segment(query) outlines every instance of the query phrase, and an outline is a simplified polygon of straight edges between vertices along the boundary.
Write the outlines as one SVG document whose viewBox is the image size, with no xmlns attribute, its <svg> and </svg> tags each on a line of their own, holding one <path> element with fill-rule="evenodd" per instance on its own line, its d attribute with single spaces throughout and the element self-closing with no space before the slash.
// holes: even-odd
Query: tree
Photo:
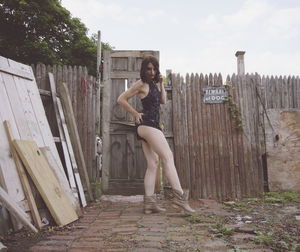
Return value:
<svg viewBox="0 0 300 252">
<path fill-rule="evenodd" d="M 37 0 L 33 1 L 25 0 L 0 0 L 0 55 L 6 57 L 28 64 L 32 64 L 41 63 L 53 65 L 53 64 L 78 65 L 86 66 L 92 75 L 96 75 L 97 42 L 93 35 L 90 39 L 87 35 L 88 30 L 82 22 L 77 18 L 72 18 L 70 12 L 62 6 L 59 0 Z M 113 49 L 108 43 L 104 43 L 102 48 Z"/>
</svg>

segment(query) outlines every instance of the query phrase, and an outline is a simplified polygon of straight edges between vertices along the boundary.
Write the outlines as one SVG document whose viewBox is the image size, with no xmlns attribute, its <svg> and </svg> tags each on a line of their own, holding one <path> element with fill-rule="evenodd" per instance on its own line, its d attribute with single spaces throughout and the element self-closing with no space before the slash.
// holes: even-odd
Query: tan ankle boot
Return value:
<svg viewBox="0 0 300 252">
<path fill-rule="evenodd" d="M 154 195 L 150 196 L 144 196 L 144 212 L 145 214 L 156 213 L 164 212 L 167 210 L 163 208 L 162 208 L 159 206 L 158 206 Z"/>
<path fill-rule="evenodd" d="M 189 190 L 183 190 L 183 194 L 179 191 L 175 189 L 173 189 L 173 194 L 174 196 L 172 200 L 173 206 L 176 208 L 180 207 L 187 212 L 187 213 L 192 214 L 196 212 L 195 210 L 191 208 L 188 202 L 189 196 Z"/>
</svg>

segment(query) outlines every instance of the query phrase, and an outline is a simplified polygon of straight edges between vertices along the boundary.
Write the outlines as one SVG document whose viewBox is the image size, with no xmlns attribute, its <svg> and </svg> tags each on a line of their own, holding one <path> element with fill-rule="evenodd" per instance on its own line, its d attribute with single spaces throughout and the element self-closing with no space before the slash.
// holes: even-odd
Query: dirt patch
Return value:
<svg viewBox="0 0 300 252">
<path fill-rule="evenodd" d="M 223 209 L 233 214 L 229 216 L 225 216 L 222 220 L 218 222 L 218 226 L 214 226 L 211 230 L 214 235 L 221 237 L 229 243 L 233 250 L 231 251 L 245 251 L 256 246 L 274 251 L 300 251 L 300 222 L 299 218 L 300 214 L 300 193 L 283 192 L 285 193 L 266 193 L 260 198 L 251 198 L 233 202 L 225 202 L 223 205 Z"/>
</svg>

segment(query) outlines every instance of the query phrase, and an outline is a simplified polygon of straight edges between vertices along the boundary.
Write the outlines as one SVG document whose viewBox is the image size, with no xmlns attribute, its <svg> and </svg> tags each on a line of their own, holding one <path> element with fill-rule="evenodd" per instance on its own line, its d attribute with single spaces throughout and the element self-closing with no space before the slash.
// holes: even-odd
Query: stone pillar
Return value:
<svg viewBox="0 0 300 252">
<path fill-rule="evenodd" d="M 237 51 L 235 55 L 237 58 L 237 74 L 240 75 L 244 75 L 245 73 L 244 57 L 245 51 Z"/>
</svg>

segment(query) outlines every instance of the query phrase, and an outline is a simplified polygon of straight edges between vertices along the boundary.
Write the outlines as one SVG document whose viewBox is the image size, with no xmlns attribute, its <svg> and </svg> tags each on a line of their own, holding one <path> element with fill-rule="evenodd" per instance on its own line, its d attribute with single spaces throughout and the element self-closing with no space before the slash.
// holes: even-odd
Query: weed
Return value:
<svg viewBox="0 0 300 252">
<path fill-rule="evenodd" d="M 293 241 L 293 237 L 289 234 L 283 234 L 282 237 L 283 239 L 289 242 L 292 242 Z"/>
<path fill-rule="evenodd" d="M 231 228 L 224 225 L 220 223 L 218 223 L 216 224 L 211 226 L 211 231 L 215 233 L 220 235 L 221 236 L 229 236 L 233 234 L 234 232 L 235 231 Z"/>
<path fill-rule="evenodd" d="M 100 180 L 96 180 L 92 182 L 91 181 L 91 185 L 93 193 L 95 198 L 98 199 L 100 196 L 101 198 L 102 193 L 101 186 L 101 182 Z"/>
<path fill-rule="evenodd" d="M 233 210 L 245 212 L 248 212 L 252 210 L 251 206 L 249 206 L 248 202 L 247 202 L 243 200 L 241 201 L 237 201 L 235 202 L 231 205 L 223 205 L 223 208 L 226 210 Z"/>
<path fill-rule="evenodd" d="M 270 203 L 283 203 L 284 201 L 285 200 L 281 198 L 271 197 L 267 197 L 263 200 L 265 200 L 265 202 Z"/>
<path fill-rule="evenodd" d="M 247 207 L 247 203 L 242 201 L 238 201 L 234 203 L 233 206 L 237 208 L 246 208 Z"/>
<path fill-rule="evenodd" d="M 121 236 L 122 235 L 118 235 L 114 237 L 113 240 L 114 241 L 119 242 L 117 241 L 121 242 L 126 240 L 125 237 Z"/>
<path fill-rule="evenodd" d="M 227 252 L 249 252 L 247 250 L 243 250 L 238 248 L 235 248 L 227 250 Z"/>
<path fill-rule="evenodd" d="M 236 128 L 239 129 L 241 129 L 245 127 L 245 126 L 243 123 L 244 119 L 240 116 L 242 115 L 238 102 L 237 104 L 233 99 L 233 96 L 229 94 L 228 95 L 228 97 L 225 97 L 224 101 L 226 101 L 229 105 L 228 104 L 228 108 L 230 111 L 231 115 L 234 120 L 236 124 Z M 232 85 L 231 82 L 227 81 L 224 84 L 225 88 L 228 92 L 229 93 L 229 91 Z"/>
<path fill-rule="evenodd" d="M 294 250 L 297 252 L 300 252 L 300 244 L 298 244 L 296 245 Z"/>
<path fill-rule="evenodd" d="M 172 235 L 170 234 L 169 233 L 166 239 L 166 242 L 169 242 L 173 241 Z"/>
<path fill-rule="evenodd" d="M 262 198 L 246 198 L 240 201 L 236 201 L 231 205 L 223 205 L 224 210 L 235 210 L 244 212 L 248 212 L 251 211 L 255 204 L 261 202 L 275 204 L 273 203 L 281 204 L 290 202 L 293 203 L 300 203 L 300 193 L 298 192 L 290 192 L 286 191 L 288 192 L 268 192 L 264 193 Z"/>
<path fill-rule="evenodd" d="M 298 192 L 299 193 L 293 192 L 284 192 L 283 191 L 282 196 L 286 201 L 300 203 L 300 193 Z"/>
<path fill-rule="evenodd" d="M 247 203 L 255 202 L 259 202 L 260 199 L 258 198 L 245 198 L 245 201 L 249 202 Z"/>
<path fill-rule="evenodd" d="M 191 223 L 199 223 L 203 222 L 203 220 L 201 216 L 189 216 L 184 218 Z"/>
<path fill-rule="evenodd" d="M 223 203 L 222 208 L 222 209 L 227 210 L 227 211 L 232 210 L 232 206 L 228 205 L 224 205 Z"/>
<path fill-rule="evenodd" d="M 279 193 L 277 192 L 266 192 L 262 194 L 264 195 L 262 196 L 269 197 L 279 197 Z"/>
<path fill-rule="evenodd" d="M 274 242 L 273 233 L 271 232 L 265 233 L 258 231 L 256 232 L 257 236 L 255 239 L 256 242 L 260 244 L 263 244 L 269 246 L 273 244 Z"/>
<path fill-rule="evenodd" d="M 133 241 L 137 241 L 138 240 L 138 236 L 135 234 L 133 235 L 132 235 L 130 240 Z"/>
<path fill-rule="evenodd" d="M 290 246 L 287 242 L 280 240 L 282 241 L 277 242 L 276 247 L 285 249 L 289 249 L 290 247 Z"/>
<path fill-rule="evenodd" d="M 264 193 L 265 201 L 269 203 L 278 203 L 291 202 L 300 203 L 300 193 L 298 192 L 291 192 L 287 191 L 285 192 L 270 192 Z"/>
</svg>

